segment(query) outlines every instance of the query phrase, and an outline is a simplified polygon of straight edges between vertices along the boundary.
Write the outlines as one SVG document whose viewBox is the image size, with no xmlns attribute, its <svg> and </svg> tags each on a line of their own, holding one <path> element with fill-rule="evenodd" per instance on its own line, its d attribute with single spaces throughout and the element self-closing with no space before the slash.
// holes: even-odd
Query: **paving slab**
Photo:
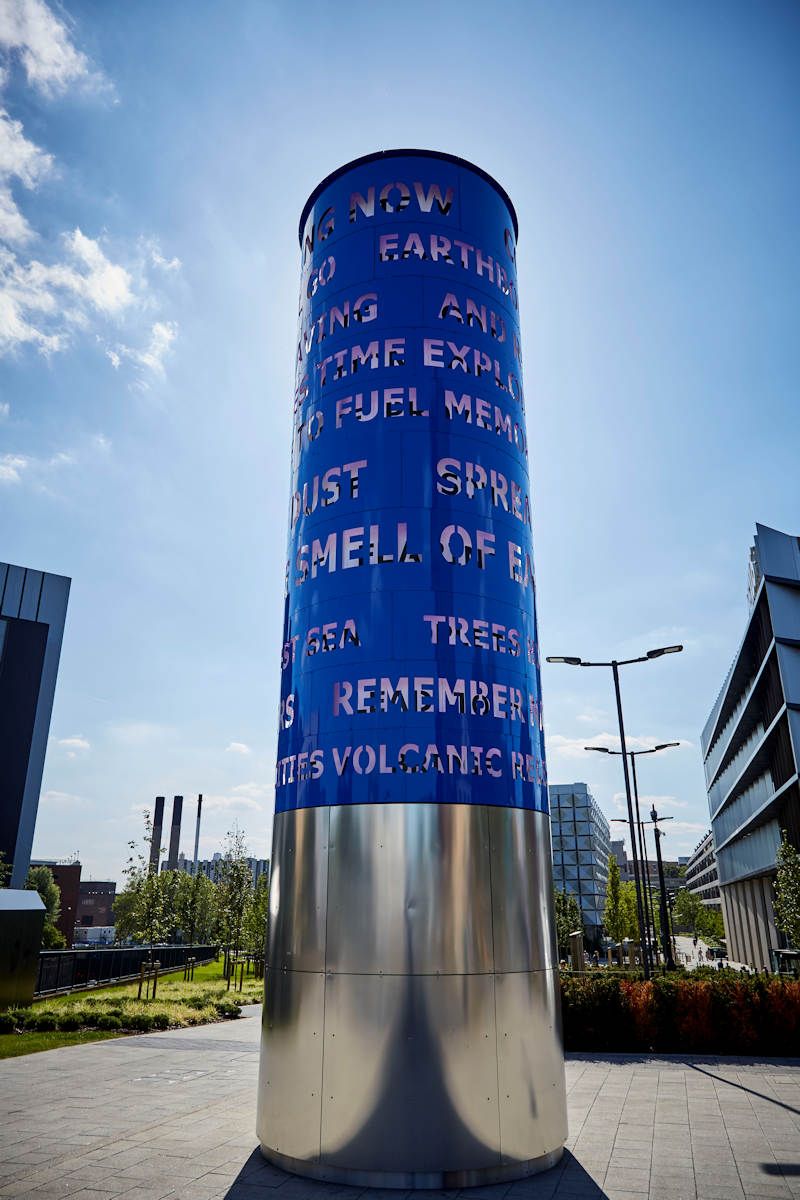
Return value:
<svg viewBox="0 0 800 1200">
<path fill-rule="evenodd" d="M 368 1200 L 409 1200 L 413 1193 L 332 1186 L 292 1176 L 264 1162 L 254 1133 L 260 1017 L 254 1006 L 239 1021 L 63 1048 L 0 1062 L 0 1198 L 50 1200 L 81 1196 L 89 1200 Z M 613 1055 L 569 1055 L 566 1061 L 570 1127 L 564 1158 L 554 1170 L 516 1183 L 457 1191 L 422 1193 L 427 1200 L 703 1200 L 800 1200 L 800 1061 L 690 1056 Z"/>
</svg>

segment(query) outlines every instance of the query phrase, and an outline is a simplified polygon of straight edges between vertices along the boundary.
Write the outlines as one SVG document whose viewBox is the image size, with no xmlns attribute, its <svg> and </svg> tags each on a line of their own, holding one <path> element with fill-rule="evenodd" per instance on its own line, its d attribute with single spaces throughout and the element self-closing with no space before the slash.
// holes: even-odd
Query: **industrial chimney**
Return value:
<svg viewBox="0 0 800 1200">
<path fill-rule="evenodd" d="M 201 818 L 202 802 L 203 798 L 202 794 L 198 794 L 197 810 L 196 827 L 194 849 L 193 870 L 193 874 L 197 875 L 199 842 Z"/>
<path fill-rule="evenodd" d="M 161 845 L 165 796 L 156 796 L 151 836 L 149 867 L 150 872 L 158 872 Z"/>
<path fill-rule="evenodd" d="M 180 832 L 183 800 L 183 796 L 175 796 L 173 801 L 172 820 L 167 868 L 169 870 L 173 870 L 177 869 L 177 861 L 179 849 Z"/>
</svg>

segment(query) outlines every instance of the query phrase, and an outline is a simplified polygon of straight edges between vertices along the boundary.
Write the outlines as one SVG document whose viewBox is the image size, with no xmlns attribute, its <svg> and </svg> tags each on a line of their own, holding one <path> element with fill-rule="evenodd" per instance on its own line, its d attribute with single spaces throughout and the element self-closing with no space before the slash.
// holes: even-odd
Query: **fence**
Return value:
<svg viewBox="0 0 800 1200">
<path fill-rule="evenodd" d="M 65 992 L 139 977 L 141 962 L 151 957 L 159 959 L 161 972 L 183 967 L 188 957 L 193 957 L 198 963 L 216 958 L 218 946 L 171 945 L 153 948 L 141 946 L 98 949 L 44 951 L 40 953 L 38 973 L 35 995 Z"/>
</svg>

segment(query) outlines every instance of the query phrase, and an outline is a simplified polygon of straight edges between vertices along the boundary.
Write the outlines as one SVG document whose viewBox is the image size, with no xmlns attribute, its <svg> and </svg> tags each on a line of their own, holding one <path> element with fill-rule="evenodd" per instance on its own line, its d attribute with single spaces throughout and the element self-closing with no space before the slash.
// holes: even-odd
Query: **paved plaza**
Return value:
<svg viewBox="0 0 800 1200">
<path fill-rule="evenodd" d="M 89 1200 L 213 1200 L 391 1200 L 405 1193 L 337 1187 L 290 1176 L 262 1161 L 254 1132 L 260 1010 L 253 1008 L 240 1021 L 54 1050 L 0 1062 L 0 1197 L 37 1200 L 83 1195 Z M 479 1200 L 605 1197 L 615 1200 L 728 1200 L 746 1197 L 800 1197 L 800 1062 L 710 1058 L 570 1055 L 567 1065 L 570 1123 L 569 1148 L 561 1164 L 549 1173 L 516 1184 L 470 1189 L 462 1194 Z M 428 1195 L 455 1198 L 456 1191 Z"/>
</svg>

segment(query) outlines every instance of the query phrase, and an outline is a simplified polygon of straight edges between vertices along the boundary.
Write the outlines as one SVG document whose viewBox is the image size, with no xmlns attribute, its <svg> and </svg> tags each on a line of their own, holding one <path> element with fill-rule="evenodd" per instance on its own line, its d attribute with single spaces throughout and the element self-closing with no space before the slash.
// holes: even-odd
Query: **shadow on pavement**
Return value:
<svg viewBox="0 0 800 1200">
<path fill-rule="evenodd" d="M 309 1200 L 339 1197 L 343 1200 L 360 1196 L 367 1200 L 373 1197 L 385 1200 L 406 1195 L 409 1191 L 372 1188 L 351 1187 L 314 1180 L 288 1173 L 267 1162 L 256 1148 L 247 1158 L 236 1178 L 226 1193 L 226 1200 L 268 1200 L 279 1193 L 287 1200 Z M 503 1196 L 510 1200 L 555 1200 L 559 1197 L 586 1200 L 604 1200 L 608 1195 L 569 1151 L 565 1150 L 561 1163 L 549 1171 L 514 1182 L 457 1190 L 419 1190 L 420 1200 L 451 1200 L 460 1195 L 467 1200 L 500 1200 Z"/>
</svg>

